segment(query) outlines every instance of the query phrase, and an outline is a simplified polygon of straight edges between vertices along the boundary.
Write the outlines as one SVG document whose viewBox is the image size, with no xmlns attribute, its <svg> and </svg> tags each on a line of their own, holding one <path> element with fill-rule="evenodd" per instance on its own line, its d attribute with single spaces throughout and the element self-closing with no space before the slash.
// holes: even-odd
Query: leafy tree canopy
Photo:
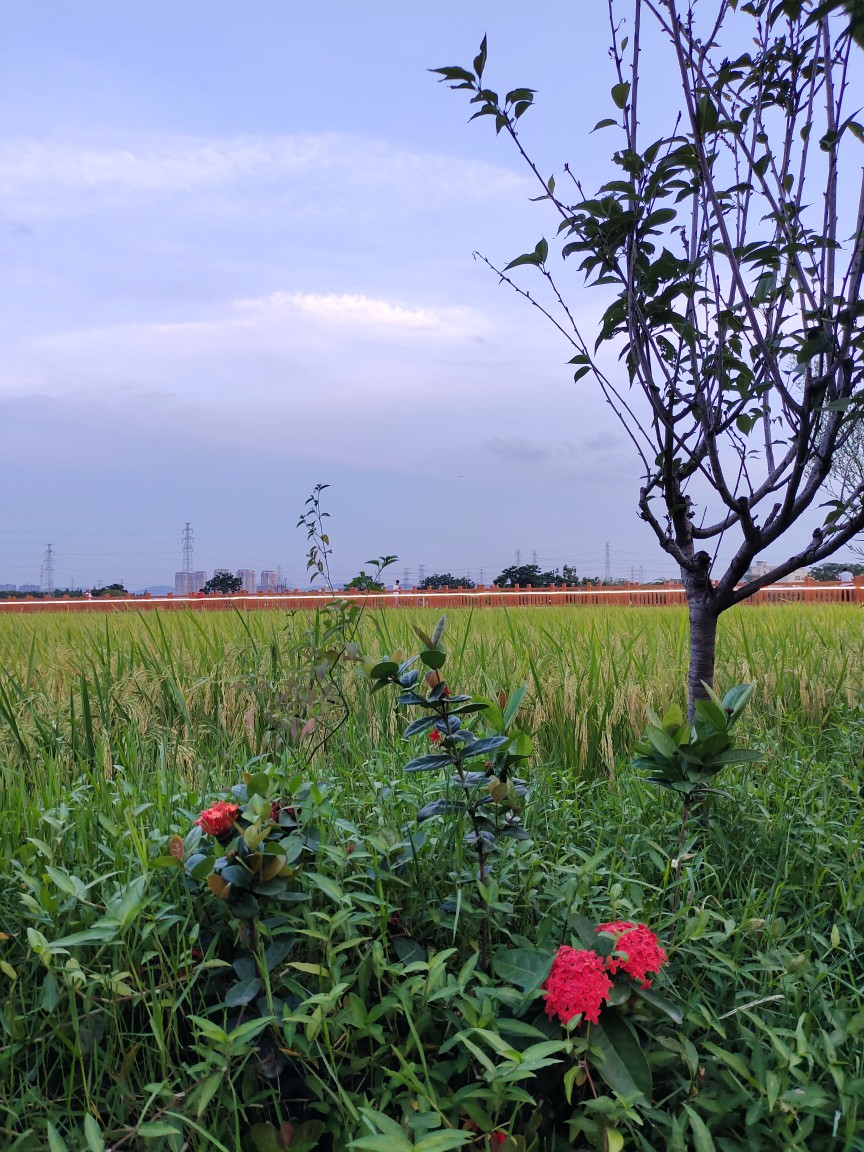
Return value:
<svg viewBox="0 0 864 1152">
<path fill-rule="evenodd" d="M 365 570 L 361 570 L 360 573 L 347 583 L 345 587 L 347 591 L 381 592 L 385 590 L 384 584 L 371 575 L 367 574 Z"/>
<path fill-rule="evenodd" d="M 438 573 L 427 576 L 417 585 L 420 590 L 432 590 L 446 587 L 451 588 L 473 588 L 476 586 L 474 581 L 469 578 L 464 576 L 458 578 L 450 573 Z"/>
<path fill-rule="evenodd" d="M 95 597 L 107 594 L 113 596 L 128 596 L 129 592 L 122 583 L 114 583 L 101 587 L 97 587 L 91 588 L 91 595 Z"/>
<path fill-rule="evenodd" d="M 496 587 L 548 587 L 562 583 L 561 574 L 556 570 L 542 572 L 538 564 L 530 564 L 526 565 L 515 565 L 505 568 L 493 582 Z"/>
<path fill-rule="evenodd" d="M 207 581 L 202 590 L 206 594 L 218 593 L 227 594 L 231 594 L 239 592 L 242 588 L 242 580 L 228 572 L 221 572 L 216 574 Z"/>
<path fill-rule="evenodd" d="M 841 572 L 851 572 L 854 576 L 864 575 L 864 564 L 847 562 L 843 563 L 831 562 L 810 567 L 809 574 L 815 581 L 837 581 Z"/>
</svg>

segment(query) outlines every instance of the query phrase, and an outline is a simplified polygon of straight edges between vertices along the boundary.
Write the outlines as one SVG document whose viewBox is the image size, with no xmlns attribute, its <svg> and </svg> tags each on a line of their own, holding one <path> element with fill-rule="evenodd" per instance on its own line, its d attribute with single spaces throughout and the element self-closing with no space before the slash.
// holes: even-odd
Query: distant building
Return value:
<svg viewBox="0 0 864 1152">
<path fill-rule="evenodd" d="M 19 586 L 17 590 L 24 593 L 32 593 L 41 591 L 40 585 L 36 584 L 24 584 Z"/>
<path fill-rule="evenodd" d="M 265 592 L 272 592 L 276 591 L 278 582 L 278 571 L 266 569 L 261 571 L 260 579 L 258 585 L 261 590 Z"/>
<path fill-rule="evenodd" d="M 13 584 L 0 584 L 0 592 L 11 592 L 17 590 L 17 586 Z"/>
<path fill-rule="evenodd" d="M 752 580 L 760 579 L 769 574 L 772 568 L 772 564 L 765 560 L 756 560 L 752 565 L 746 577 Z"/>
<path fill-rule="evenodd" d="M 207 581 L 207 575 L 206 571 L 196 571 L 191 573 L 181 572 L 175 572 L 174 593 L 178 596 L 185 596 L 190 595 L 202 590 Z"/>
<path fill-rule="evenodd" d="M 242 591 L 248 592 L 254 594 L 256 590 L 256 571 L 251 569 L 238 569 L 236 573 L 237 578 L 242 581 Z"/>
<path fill-rule="evenodd" d="M 779 583 L 790 584 L 801 584 L 805 582 L 808 577 L 808 570 L 805 568 L 799 568 L 788 574 L 784 577 L 780 579 Z"/>
</svg>

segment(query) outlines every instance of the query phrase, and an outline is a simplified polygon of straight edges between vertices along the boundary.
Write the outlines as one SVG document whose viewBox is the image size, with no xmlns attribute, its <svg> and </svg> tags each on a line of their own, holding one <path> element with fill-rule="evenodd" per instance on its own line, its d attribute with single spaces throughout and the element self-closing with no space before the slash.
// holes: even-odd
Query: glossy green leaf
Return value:
<svg viewBox="0 0 864 1152">
<path fill-rule="evenodd" d="M 592 1049 L 596 1050 L 598 1070 L 606 1083 L 619 1095 L 632 1099 L 641 1097 L 645 1101 L 650 1101 L 653 1087 L 651 1071 L 636 1034 L 629 1022 L 614 1009 L 610 1008 L 602 1011 L 600 1024 L 591 1025 L 589 1039 Z"/>
</svg>

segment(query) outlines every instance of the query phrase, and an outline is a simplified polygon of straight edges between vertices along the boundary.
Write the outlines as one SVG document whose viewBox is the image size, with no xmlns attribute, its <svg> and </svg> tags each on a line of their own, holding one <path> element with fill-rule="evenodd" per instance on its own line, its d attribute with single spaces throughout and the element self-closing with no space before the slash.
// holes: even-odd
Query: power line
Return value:
<svg viewBox="0 0 864 1152">
<path fill-rule="evenodd" d="M 183 572 L 190 578 L 193 571 L 193 557 L 194 535 L 190 522 L 186 522 L 182 535 Z"/>
<path fill-rule="evenodd" d="M 55 586 L 55 560 L 52 545 L 48 544 L 44 554 L 41 573 L 41 591 L 48 593 L 53 593 Z"/>
</svg>

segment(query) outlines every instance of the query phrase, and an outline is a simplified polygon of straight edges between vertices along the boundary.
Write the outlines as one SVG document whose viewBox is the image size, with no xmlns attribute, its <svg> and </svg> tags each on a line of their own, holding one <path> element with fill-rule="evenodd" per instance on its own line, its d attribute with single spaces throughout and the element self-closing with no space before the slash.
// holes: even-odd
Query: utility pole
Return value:
<svg viewBox="0 0 864 1152">
<path fill-rule="evenodd" d="M 44 554 L 41 572 L 41 591 L 48 593 L 53 593 L 55 588 L 55 559 L 52 546 L 49 543 Z"/>
<path fill-rule="evenodd" d="M 611 572 L 611 554 L 610 541 L 605 541 L 605 556 L 604 579 L 604 584 L 610 584 L 612 579 Z"/>
<path fill-rule="evenodd" d="M 193 557 L 194 535 L 190 522 L 186 522 L 182 535 L 182 541 L 183 571 L 190 579 L 193 571 Z"/>
</svg>

